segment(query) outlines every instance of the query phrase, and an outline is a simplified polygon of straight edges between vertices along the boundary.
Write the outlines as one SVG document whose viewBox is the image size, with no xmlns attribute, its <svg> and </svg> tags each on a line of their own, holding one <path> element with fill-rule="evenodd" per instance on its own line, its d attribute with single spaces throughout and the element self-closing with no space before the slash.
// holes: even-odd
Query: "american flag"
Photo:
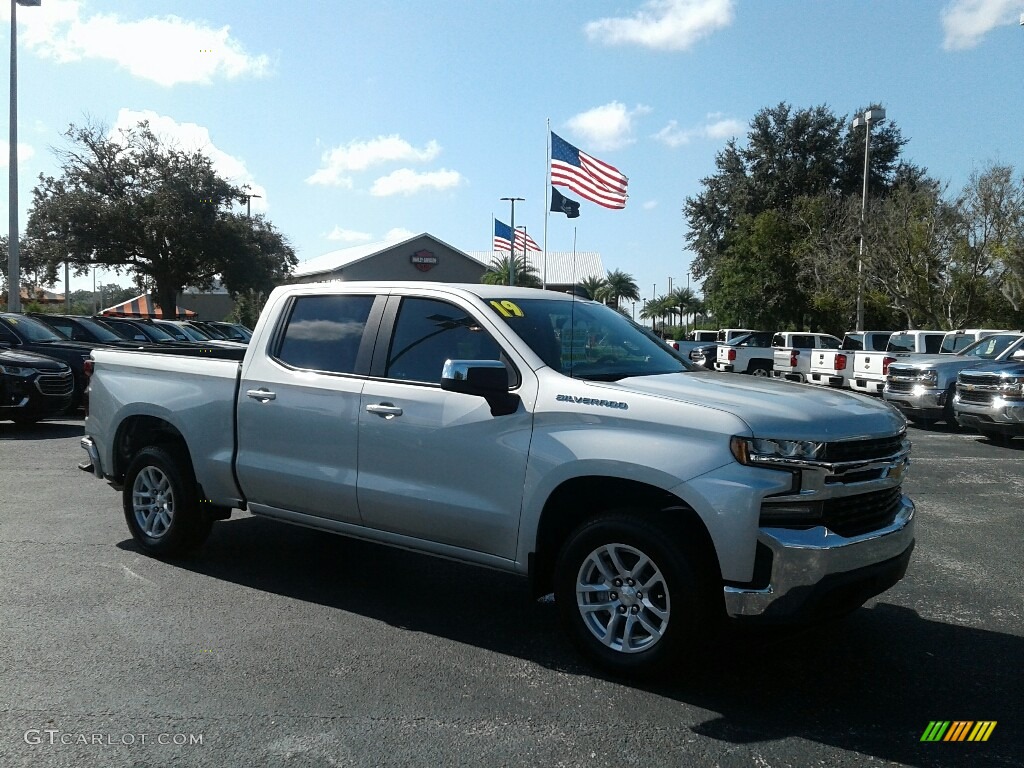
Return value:
<svg viewBox="0 0 1024 768">
<path fill-rule="evenodd" d="M 526 233 L 525 228 L 516 227 L 514 244 L 517 251 L 525 250 L 534 251 L 541 251 L 540 246 Z"/>
<path fill-rule="evenodd" d="M 626 206 L 628 178 L 622 174 L 614 167 L 583 152 L 551 132 L 551 181 L 553 185 L 567 187 L 588 200 L 611 209 L 622 209 Z"/>
<path fill-rule="evenodd" d="M 498 251 L 510 251 L 512 242 L 512 231 L 510 227 L 494 218 L 494 227 L 493 250 Z"/>
</svg>

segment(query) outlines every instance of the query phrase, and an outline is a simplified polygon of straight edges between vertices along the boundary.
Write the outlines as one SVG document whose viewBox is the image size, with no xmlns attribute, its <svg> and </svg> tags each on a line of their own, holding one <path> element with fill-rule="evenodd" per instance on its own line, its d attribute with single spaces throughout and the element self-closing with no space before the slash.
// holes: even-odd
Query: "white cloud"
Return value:
<svg viewBox="0 0 1024 768">
<path fill-rule="evenodd" d="M 35 152 L 34 148 L 30 145 L 22 142 L 18 142 L 18 150 L 17 155 L 19 165 L 34 156 Z M 10 143 L 6 140 L 0 140 L 0 168 L 5 168 L 9 166 L 9 161 Z"/>
<path fill-rule="evenodd" d="M 654 134 L 654 138 L 664 143 L 668 146 L 674 148 L 687 144 L 691 141 L 692 132 L 680 129 L 676 120 L 672 120 L 656 134 Z"/>
<path fill-rule="evenodd" d="M 703 135 L 708 138 L 715 139 L 728 139 L 743 134 L 746 130 L 746 126 L 742 121 L 734 119 L 719 119 L 705 125 L 703 129 Z"/>
<path fill-rule="evenodd" d="M 389 162 L 428 162 L 436 158 L 441 152 L 441 147 L 436 141 L 432 140 L 419 150 L 397 135 L 379 137 L 366 141 L 354 140 L 343 146 L 337 146 L 323 153 L 322 158 L 323 167 L 307 178 L 306 183 L 327 185 L 352 187 L 352 179 L 347 174 L 354 171 L 363 171 L 373 166 Z"/>
<path fill-rule="evenodd" d="M 259 77 L 269 73 L 270 61 L 266 55 L 249 55 L 238 40 L 232 37 L 228 25 L 218 28 L 172 15 L 123 21 L 117 14 L 83 14 L 83 2 L 49 0 L 37 8 L 26 8 L 19 15 L 19 24 L 25 29 L 19 36 L 28 49 L 41 56 L 65 63 L 86 59 L 99 59 L 112 61 L 135 76 L 167 87 L 183 83 L 209 84 L 216 78 L 232 79 L 247 75 Z"/>
<path fill-rule="evenodd" d="M 744 134 L 745 126 L 741 121 L 729 118 L 724 118 L 721 113 L 709 113 L 703 125 L 688 129 L 682 129 L 676 120 L 672 120 L 652 137 L 672 148 L 676 148 L 688 144 L 695 139 L 709 139 L 718 140 L 727 139 Z"/>
<path fill-rule="evenodd" d="M 996 27 L 1017 23 L 1020 13 L 1024 8 L 1023 0 L 956 0 L 942 10 L 941 17 L 945 35 L 943 46 L 946 50 L 960 50 L 975 47 L 987 33 Z"/>
<path fill-rule="evenodd" d="M 382 197 L 400 194 L 411 195 L 426 189 L 444 190 L 456 187 L 464 180 L 461 174 L 456 171 L 444 169 L 424 173 L 420 173 L 411 169 L 403 168 L 375 180 L 370 191 L 370 195 Z"/>
<path fill-rule="evenodd" d="M 354 242 L 369 242 L 372 238 L 372 234 L 342 228 L 336 225 L 331 232 L 325 236 L 329 240 L 353 243 Z"/>
<path fill-rule="evenodd" d="M 573 135 L 585 141 L 586 146 L 580 148 L 585 151 L 594 150 L 614 150 L 632 143 L 633 118 L 651 112 L 649 107 L 639 105 L 631 111 L 622 104 L 616 101 L 579 114 L 569 119 L 566 124 Z"/>
<path fill-rule="evenodd" d="M 733 0 L 649 0 L 631 17 L 604 18 L 588 23 L 584 30 L 591 40 L 609 45 L 633 45 L 662 50 L 685 50 L 702 38 L 733 23 Z"/>
<path fill-rule="evenodd" d="M 403 228 L 393 228 L 386 233 L 384 237 L 384 242 L 391 243 L 401 242 L 409 239 L 419 234 Z"/>
<path fill-rule="evenodd" d="M 658 200 L 651 200 L 643 203 L 641 207 L 645 210 L 651 210 L 655 209 L 658 205 Z"/>
<path fill-rule="evenodd" d="M 120 129 L 135 128 L 140 121 L 147 120 L 154 134 L 186 151 L 200 150 L 211 159 L 215 171 L 230 182 L 239 186 L 249 186 L 249 194 L 253 195 L 250 204 L 252 212 L 265 213 L 268 209 L 266 188 L 256 183 L 243 161 L 223 151 L 214 145 L 210 137 L 208 129 L 195 123 L 179 123 L 169 116 L 160 115 L 152 110 L 138 111 L 122 108 L 110 133 L 111 138 L 116 138 Z"/>
</svg>

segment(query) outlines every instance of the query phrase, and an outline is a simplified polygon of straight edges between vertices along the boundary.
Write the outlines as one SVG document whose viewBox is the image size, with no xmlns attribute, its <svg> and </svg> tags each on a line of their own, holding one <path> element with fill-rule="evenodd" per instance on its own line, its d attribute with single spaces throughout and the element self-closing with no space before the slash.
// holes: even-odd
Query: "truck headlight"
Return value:
<svg viewBox="0 0 1024 768">
<path fill-rule="evenodd" d="M 770 438 L 750 438 L 735 436 L 730 441 L 731 451 L 738 462 L 749 465 L 790 459 L 807 460 L 817 460 L 823 455 L 825 448 L 825 443 L 805 440 L 791 440 Z"/>
<path fill-rule="evenodd" d="M 1024 377 L 1009 377 L 1000 381 L 999 389 L 1000 393 L 1005 400 L 1024 400 Z"/>
<path fill-rule="evenodd" d="M 10 376 L 23 377 L 28 377 L 37 373 L 37 369 L 30 367 L 11 365 L 0 365 L 0 371 Z"/>
<path fill-rule="evenodd" d="M 925 385 L 932 386 L 936 386 L 938 382 L 938 375 L 936 370 L 926 370 L 920 374 L 920 382 Z"/>
</svg>

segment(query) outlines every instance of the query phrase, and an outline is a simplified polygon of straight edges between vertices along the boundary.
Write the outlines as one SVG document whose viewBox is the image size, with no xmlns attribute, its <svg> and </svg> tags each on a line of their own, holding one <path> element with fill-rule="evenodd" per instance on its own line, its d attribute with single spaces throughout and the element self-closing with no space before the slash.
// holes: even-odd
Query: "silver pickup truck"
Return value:
<svg viewBox="0 0 1024 768">
<path fill-rule="evenodd" d="M 989 363 L 960 372 L 956 386 L 956 394 L 953 400 L 953 409 L 958 423 L 962 426 L 974 429 L 990 439 L 998 441 L 1008 441 L 1017 436 L 1024 436 L 1024 347 L 1017 347 L 1003 362 Z"/>
<path fill-rule="evenodd" d="M 172 557 L 201 544 L 214 522 L 235 510 L 528 576 L 536 596 L 552 593 L 568 635 L 589 659 L 614 672 L 644 674 L 696 662 L 691 651 L 731 618 L 790 620 L 848 612 L 903 577 L 914 542 L 914 505 L 901 491 L 910 449 L 903 418 L 887 405 L 845 393 L 700 371 L 613 308 L 563 294 L 503 286 L 351 282 L 280 287 L 270 297 L 242 360 L 96 350 L 82 466 L 121 491 L 124 518 L 140 549 L 155 556 Z"/>
<path fill-rule="evenodd" d="M 990 362 L 1007 360 L 1024 345 L 1024 333 L 995 333 L 971 344 L 955 354 L 911 355 L 890 364 L 883 392 L 884 399 L 899 409 L 911 421 L 925 423 L 944 421 L 949 425 L 955 425 L 954 400 L 957 378 L 960 373 L 983 365 Z"/>
</svg>

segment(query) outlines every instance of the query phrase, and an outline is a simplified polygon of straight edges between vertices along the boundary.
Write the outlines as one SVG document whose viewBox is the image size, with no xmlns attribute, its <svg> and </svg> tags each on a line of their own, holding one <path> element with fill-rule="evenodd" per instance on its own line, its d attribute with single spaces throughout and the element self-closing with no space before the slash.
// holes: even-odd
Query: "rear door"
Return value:
<svg viewBox="0 0 1024 768">
<path fill-rule="evenodd" d="M 522 381 L 511 357 L 488 328 L 487 315 L 452 300 L 408 296 L 390 298 L 372 363 L 372 374 L 363 389 L 359 411 L 358 501 L 365 525 L 385 531 L 510 559 L 514 559 L 532 426 L 532 404 L 536 395 L 536 380 L 524 365 Z M 513 386 L 523 400 L 515 414 L 494 417 L 484 398 L 440 390 L 440 374 L 446 359 L 504 360 Z"/>
<path fill-rule="evenodd" d="M 360 398 L 372 351 L 372 342 L 386 298 L 371 294 L 297 295 L 281 315 L 282 321 L 262 349 L 255 350 L 241 380 L 237 411 L 237 474 L 240 485 L 254 511 L 272 514 L 281 509 L 351 523 L 360 522 L 356 493 L 359 408 Z"/>
</svg>

